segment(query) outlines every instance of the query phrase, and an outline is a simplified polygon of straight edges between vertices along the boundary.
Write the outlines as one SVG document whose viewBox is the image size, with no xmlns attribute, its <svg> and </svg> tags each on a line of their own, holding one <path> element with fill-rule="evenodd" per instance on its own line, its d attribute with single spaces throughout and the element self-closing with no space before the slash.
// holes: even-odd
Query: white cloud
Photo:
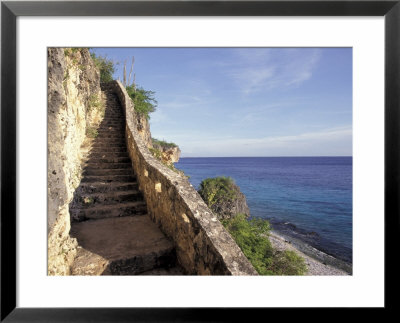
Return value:
<svg viewBox="0 0 400 323">
<path fill-rule="evenodd" d="M 193 95 L 176 95 L 172 100 L 164 103 L 162 103 L 162 108 L 180 109 L 183 108 L 190 108 L 190 106 L 197 104 L 204 103 L 203 99 L 201 97 Z"/>
<path fill-rule="evenodd" d="M 302 133 L 297 135 L 283 136 L 275 136 L 260 138 L 211 138 L 202 138 L 201 140 L 186 138 L 182 138 L 181 147 L 184 156 L 315 156 L 352 155 L 352 130 L 351 126 L 329 129 L 317 132 Z"/>
<path fill-rule="evenodd" d="M 244 94 L 285 87 L 298 86 L 311 78 L 314 70 L 320 58 L 321 54 L 319 49 L 257 49 L 237 50 L 232 53 L 237 57 L 224 64 L 228 74 L 234 81 Z"/>
</svg>

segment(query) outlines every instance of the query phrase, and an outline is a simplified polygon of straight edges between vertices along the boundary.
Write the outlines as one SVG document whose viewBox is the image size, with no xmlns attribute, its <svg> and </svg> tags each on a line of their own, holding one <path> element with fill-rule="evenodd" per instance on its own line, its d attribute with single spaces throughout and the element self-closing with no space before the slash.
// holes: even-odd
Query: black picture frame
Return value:
<svg viewBox="0 0 400 323">
<path fill-rule="evenodd" d="M 17 308 L 16 273 L 16 132 L 16 20 L 18 16 L 385 16 L 385 218 L 385 306 L 383 311 L 396 310 L 396 301 L 394 290 L 400 285 L 394 257 L 399 254 L 396 240 L 399 236 L 400 218 L 400 196 L 399 192 L 400 170 L 399 128 L 400 121 L 400 0 L 358 1 L 338 1 L 326 0 L 306 1 L 264 0 L 262 1 L 84 1 L 79 2 L 35 1 L 5 1 L 1 3 L 1 322 L 85 322 L 89 321 L 106 322 L 150 321 L 154 322 L 185 321 L 239 321 L 243 316 L 255 318 L 266 314 L 264 309 L 218 308 L 187 309 L 181 308 L 77 308 Z M 375 314 L 367 314 L 380 317 L 382 309 L 376 309 Z M 336 314 L 330 309 L 326 309 L 332 316 Z M 273 309 L 281 312 L 287 309 Z"/>
</svg>

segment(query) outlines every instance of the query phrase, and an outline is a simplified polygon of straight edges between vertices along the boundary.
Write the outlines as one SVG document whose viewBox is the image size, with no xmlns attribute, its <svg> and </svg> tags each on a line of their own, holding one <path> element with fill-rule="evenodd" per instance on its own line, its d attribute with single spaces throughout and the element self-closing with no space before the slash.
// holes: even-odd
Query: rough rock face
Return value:
<svg viewBox="0 0 400 323">
<path fill-rule="evenodd" d="M 218 201 L 218 202 L 211 206 L 212 211 L 217 215 L 219 219 L 227 219 L 235 217 L 238 213 L 245 214 L 248 218 L 250 215 L 250 211 L 246 199 L 245 195 L 241 192 L 239 186 L 233 183 L 232 184 L 232 188 L 235 192 L 235 198 Z"/>
<path fill-rule="evenodd" d="M 150 125 L 148 121 L 145 116 L 142 116 L 138 114 L 136 114 L 138 129 L 139 134 L 146 145 L 148 149 L 153 147 L 152 143 L 152 139 L 150 129 Z"/>
<path fill-rule="evenodd" d="M 67 204 L 72 200 L 74 190 L 79 185 L 81 174 L 81 153 L 80 149 L 86 137 L 88 127 L 95 127 L 100 121 L 102 117 L 101 108 L 100 75 L 91 58 L 88 49 L 78 49 L 48 48 L 48 55 L 48 275 L 64 275 L 69 274 L 69 266 L 75 255 L 76 242 L 69 237 L 70 223 L 70 217 Z"/>
<path fill-rule="evenodd" d="M 137 124 L 138 132 L 148 149 L 149 148 L 155 148 L 161 151 L 161 158 L 164 163 L 170 164 L 178 162 L 180 157 L 181 151 L 178 146 L 174 147 L 163 147 L 159 145 L 154 145 L 153 140 L 151 134 L 149 121 L 143 116 L 137 114 L 135 115 Z"/>
<path fill-rule="evenodd" d="M 163 159 L 167 161 L 169 163 L 175 163 L 179 161 L 180 156 L 181 152 L 179 148 L 180 147 L 175 147 L 171 148 L 163 148 L 162 151 Z"/>
</svg>

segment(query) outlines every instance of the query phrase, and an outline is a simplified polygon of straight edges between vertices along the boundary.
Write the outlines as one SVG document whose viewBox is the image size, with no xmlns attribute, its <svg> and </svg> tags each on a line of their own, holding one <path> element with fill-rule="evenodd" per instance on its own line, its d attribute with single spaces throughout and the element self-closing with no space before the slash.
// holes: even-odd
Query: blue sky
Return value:
<svg viewBox="0 0 400 323">
<path fill-rule="evenodd" d="M 135 60 L 136 83 L 147 90 L 153 90 L 158 103 L 157 111 L 152 114 L 150 120 L 152 137 L 174 142 L 180 146 L 183 157 L 258 156 L 352 156 L 352 48 L 95 48 L 94 52 L 120 63 L 114 77 L 122 79 L 123 61 L 127 60 L 127 74 L 133 55 Z"/>
</svg>

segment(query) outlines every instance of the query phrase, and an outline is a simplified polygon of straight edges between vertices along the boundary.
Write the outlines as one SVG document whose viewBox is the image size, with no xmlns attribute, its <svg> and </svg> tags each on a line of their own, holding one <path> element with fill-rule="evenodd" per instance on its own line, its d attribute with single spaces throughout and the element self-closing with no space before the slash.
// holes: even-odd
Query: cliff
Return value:
<svg viewBox="0 0 400 323">
<path fill-rule="evenodd" d="M 220 219 L 226 219 L 234 217 L 238 214 L 243 214 L 247 217 L 251 216 L 250 215 L 250 211 L 246 199 L 245 195 L 241 192 L 239 186 L 233 183 L 232 188 L 235 193 L 235 199 L 229 200 L 221 201 L 212 207 L 212 210 L 217 213 Z"/>
<path fill-rule="evenodd" d="M 48 55 L 48 188 L 48 275 L 69 275 L 69 266 L 75 256 L 76 241 L 69 236 L 70 224 L 69 203 L 73 197 L 73 193 L 80 181 L 82 169 L 81 162 L 85 152 L 83 145 L 87 134 L 94 130 L 103 117 L 100 87 L 100 74 L 93 62 L 87 49 L 48 48 Z"/>
<path fill-rule="evenodd" d="M 244 194 L 240 190 L 239 186 L 235 184 L 231 177 L 217 177 L 215 178 L 209 178 L 202 181 L 200 185 L 199 193 L 200 195 L 208 206 L 217 216 L 220 220 L 233 218 L 238 214 L 242 214 L 246 217 L 250 217 L 250 211 Z"/>
<path fill-rule="evenodd" d="M 142 139 L 145 144 L 146 144 L 147 148 L 151 148 L 153 147 L 151 134 L 150 130 L 150 126 L 149 122 L 146 117 L 137 113 L 135 116 L 136 119 L 138 132 Z"/>
<path fill-rule="evenodd" d="M 162 162 L 169 165 L 178 162 L 180 157 L 181 151 L 177 145 L 173 143 L 170 143 L 152 138 L 152 148 L 157 150 L 160 154 L 160 158 Z"/>
</svg>

